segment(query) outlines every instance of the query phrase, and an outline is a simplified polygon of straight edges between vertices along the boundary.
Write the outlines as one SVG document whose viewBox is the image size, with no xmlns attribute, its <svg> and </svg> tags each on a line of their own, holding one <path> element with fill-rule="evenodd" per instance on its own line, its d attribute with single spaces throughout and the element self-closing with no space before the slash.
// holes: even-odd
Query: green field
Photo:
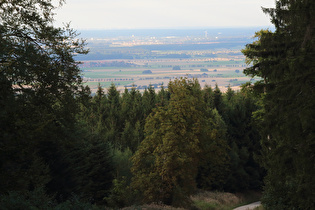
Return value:
<svg viewBox="0 0 315 210">
<path fill-rule="evenodd" d="M 237 86 L 250 80 L 242 72 L 245 67 L 245 65 L 243 57 L 230 57 L 226 54 L 223 58 L 210 58 L 202 57 L 204 58 L 173 59 L 153 59 L 115 60 L 107 61 L 106 65 L 111 62 L 115 64 L 120 63 L 126 63 L 130 64 L 130 67 L 119 67 L 115 66 L 109 67 L 88 67 L 82 68 L 84 79 L 93 91 L 96 91 L 97 86 L 100 82 L 102 87 L 108 87 L 112 82 L 116 85 L 118 89 L 123 90 L 125 85 L 135 84 L 139 88 L 148 86 L 150 84 L 162 84 L 160 83 L 168 84 L 169 80 L 172 79 L 182 77 L 193 77 L 198 79 L 202 86 L 206 84 L 213 86 L 216 84 L 224 90 L 228 85 Z M 143 74 L 143 70 L 151 70 L 153 74 Z M 179 66 L 181 70 L 173 70 L 173 66 Z M 209 71 L 200 71 L 200 69 L 206 69 Z M 98 62 L 102 65 L 103 60 Z M 89 61 L 85 61 L 85 63 L 89 63 Z M 237 69 L 239 73 L 236 72 Z"/>
</svg>

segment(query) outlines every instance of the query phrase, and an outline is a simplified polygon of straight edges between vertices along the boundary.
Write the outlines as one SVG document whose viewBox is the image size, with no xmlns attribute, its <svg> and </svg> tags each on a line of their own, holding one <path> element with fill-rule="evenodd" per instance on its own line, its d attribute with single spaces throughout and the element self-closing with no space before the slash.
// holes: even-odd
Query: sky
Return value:
<svg viewBox="0 0 315 210">
<path fill-rule="evenodd" d="M 75 29 L 180 29 L 195 28 L 224 27 L 252 27 L 261 26 L 268 27 L 272 26 L 269 16 L 262 12 L 261 7 L 274 7 L 276 0 L 67 0 L 65 5 L 55 11 L 56 15 L 56 20 L 55 24 L 62 27 L 62 24 L 71 22 L 71 27 Z"/>
</svg>

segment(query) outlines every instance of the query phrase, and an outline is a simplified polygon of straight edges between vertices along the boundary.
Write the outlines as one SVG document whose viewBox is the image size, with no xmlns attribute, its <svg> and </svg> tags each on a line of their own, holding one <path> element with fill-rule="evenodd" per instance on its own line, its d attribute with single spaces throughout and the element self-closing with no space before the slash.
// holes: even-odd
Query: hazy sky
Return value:
<svg viewBox="0 0 315 210">
<path fill-rule="evenodd" d="M 270 18 L 262 12 L 261 7 L 274 7 L 275 0 L 67 0 L 67 4 L 57 10 L 56 23 L 60 27 L 62 22 L 71 22 L 71 27 L 77 29 L 129 29 L 148 28 L 152 29 L 157 28 L 194 28 L 217 27 L 263 26 L 271 26 Z"/>
</svg>

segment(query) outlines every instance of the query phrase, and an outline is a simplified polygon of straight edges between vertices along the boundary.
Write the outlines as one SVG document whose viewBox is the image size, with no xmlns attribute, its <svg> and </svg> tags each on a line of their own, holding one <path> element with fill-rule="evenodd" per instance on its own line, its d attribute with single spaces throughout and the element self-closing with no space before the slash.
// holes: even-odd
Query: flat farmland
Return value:
<svg viewBox="0 0 315 210">
<path fill-rule="evenodd" d="M 238 89 L 241 84 L 250 81 L 250 78 L 245 76 L 242 72 L 246 67 L 245 58 L 241 52 L 245 47 L 247 43 L 251 43 L 256 30 L 251 28 L 229 29 L 209 29 L 165 30 L 119 30 L 93 31 L 83 34 L 88 43 L 87 47 L 90 52 L 86 55 L 77 55 L 76 60 L 84 62 L 80 66 L 83 78 L 87 85 L 95 92 L 99 83 L 106 90 L 113 82 L 120 91 L 133 86 L 142 91 L 151 84 L 157 90 L 162 86 L 167 87 L 169 81 L 179 77 L 197 78 L 202 86 L 209 85 L 213 87 L 217 84 L 223 92 L 229 85 L 234 89 Z"/>
<path fill-rule="evenodd" d="M 122 90 L 134 86 L 141 91 L 148 87 L 151 83 L 157 91 L 162 86 L 167 87 L 168 82 L 176 78 L 185 77 L 198 79 L 202 87 L 208 85 L 213 87 L 217 84 L 222 91 L 225 91 L 229 85 L 234 89 L 238 89 L 241 84 L 248 82 L 250 78 L 245 76 L 242 72 L 246 66 L 243 58 L 233 59 L 228 58 L 223 58 L 181 59 L 154 59 L 128 60 L 124 59 L 116 60 L 97 61 L 100 66 L 104 62 L 108 64 L 115 63 L 127 64 L 126 65 L 109 67 L 82 67 L 84 81 L 91 88 L 92 92 L 95 92 L 99 83 L 106 90 L 113 82 L 119 90 Z M 84 65 L 87 66 L 92 63 L 96 63 L 96 61 L 84 61 Z"/>
</svg>

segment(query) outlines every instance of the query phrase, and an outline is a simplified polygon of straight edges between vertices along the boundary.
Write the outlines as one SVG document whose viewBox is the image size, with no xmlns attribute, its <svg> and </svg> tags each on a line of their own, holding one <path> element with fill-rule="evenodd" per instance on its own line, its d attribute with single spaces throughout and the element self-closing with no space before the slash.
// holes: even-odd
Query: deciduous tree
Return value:
<svg viewBox="0 0 315 210">
<path fill-rule="evenodd" d="M 70 171 L 65 167 L 69 165 L 65 153 L 76 140 L 72 135 L 75 125 L 75 117 L 78 110 L 78 100 L 82 92 L 82 80 L 78 63 L 74 58 L 74 54 L 83 54 L 87 52 L 84 48 L 84 41 L 75 39 L 77 33 L 67 26 L 63 28 L 57 28 L 53 26 L 53 10 L 56 8 L 51 0 L 29 0 L 21 1 L 1 0 L 0 5 L 0 88 L 1 92 L 0 109 L 0 139 L 1 149 L 0 172 L 2 181 L 11 184 L 1 186 L 0 191 L 5 192 L 13 190 L 20 191 L 32 190 L 36 186 L 44 185 L 49 186 L 58 185 L 61 192 L 69 192 L 71 186 Z M 36 173 L 31 166 L 38 165 Z M 49 175 L 45 178 L 40 178 L 35 174 L 43 176 Z M 49 189 L 57 189 L 53 187 Z"/>
<path fill-rule="evenodd" d="M 202 97 L 200 86 L 197 80 L 177 79 L 169 83 L 169 90 L 171 97 L 168 105 L 163 107 L 159 107 L 147 118 L 145 127 L 146 137 L 142 142 L 138 150 L 132 158 L 134 164 L 132 170 L 135 176 L 131 186 L 143 193 L 144 202 L 162 202 L 167 204 L 180 205 L 185 205 L 188 197 L 196 187 L 196 178 L 201 160 L 199 156 L 211 151 L 201 147 L 206 145 L 213 149 L 216 144 L 215 129 L 203 113 L 205 107 Z M 212 157 L 216 155 L 213 152 Z"/>
</svg>

